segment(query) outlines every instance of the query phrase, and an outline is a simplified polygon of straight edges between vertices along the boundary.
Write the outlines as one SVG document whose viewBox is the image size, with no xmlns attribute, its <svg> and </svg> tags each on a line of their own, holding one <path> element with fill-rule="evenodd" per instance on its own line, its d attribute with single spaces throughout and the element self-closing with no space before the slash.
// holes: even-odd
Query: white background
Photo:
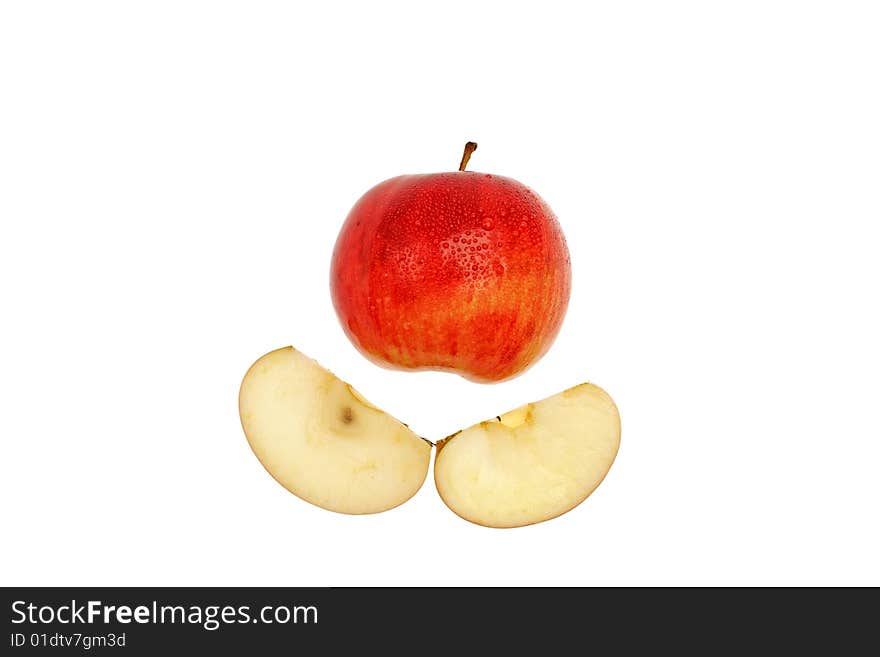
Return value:
<svg viewBox="0 0 880 657">
<path fill-rule="evenodd" d="M 2 417 L 0 582 L 7 585 L 703 585 L 880 584 L 880 412 L 880 16 L 875 2 L 826 2 L 378 3 L 158 2 L 4 2 L 0 8 L 0 270 L 2 277 Z M 480 142 L 469 168 L 513 177 L 534 188 L 554 209 L 569 240 L 574 278 L 570 310 L 554 349 L 523 377 L 482 387 L 450 374 L 392 372 L 372 366 L 355 351 L 338 326 L 328 294 L 328 259 L 350 205 L 370 186 L 394 174 L 454 170 L 467 139 Z M 445 508 L 429 480 L 415 498 L 395 511 L 352 518 L 314 508 L 286 492 L 266 474 L 248 448 L 237 417 L 237 388 L 248 365 L 264 352 L 291 343 L 352 383 L 369 398 L 431 439 L 588 379 L 609 390 L 624 420 L 621 453 L 604 483 L 581 507 L 551 522 L 516 530 L 490 530 L 466 523 Z"/>
</svg>

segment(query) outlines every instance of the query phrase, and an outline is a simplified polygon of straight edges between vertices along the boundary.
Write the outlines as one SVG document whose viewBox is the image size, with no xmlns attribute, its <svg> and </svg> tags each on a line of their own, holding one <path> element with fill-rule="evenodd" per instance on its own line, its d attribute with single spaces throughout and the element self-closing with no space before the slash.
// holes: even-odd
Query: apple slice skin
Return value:
<svg viewBox="0 0 880 657">
<path fill-rule="evenodd" d="M 408 427 L 369 403 L 349 385 L 292 347 L 285 347 L 265 354 L 251 366 L 243 379 L 239 395 L 239 411 L 243 429 L 253 451 L 267 471 L 285 488 L 305 501 L 332 511 L 350 514 L 376 513 L 396 507 L 414 495 L 425 481 L 430 461 L 431 444 L 413 433 Z"/>
<path fill-rule="evenodd" d="M 479 525 L 497 528 L 520 527 L 552 519 L 576 507 L 594 491 L 605 477 L 617 454 L 621 433 L 619 413 L 611 397 L 599 387 L 591 384 L 581 384 L 544 400 L 523 406 L 459 432 L 438 443 L 434 469 L 435 485 L 445 504 L 460 517 Z"/>
</svg>

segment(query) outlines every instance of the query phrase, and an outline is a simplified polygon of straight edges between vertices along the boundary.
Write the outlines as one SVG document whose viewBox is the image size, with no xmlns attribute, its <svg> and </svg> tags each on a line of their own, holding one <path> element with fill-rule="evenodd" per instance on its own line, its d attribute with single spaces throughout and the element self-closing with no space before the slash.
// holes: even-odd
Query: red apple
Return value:
<svg viewBox="0 0 880 657">
<path fill-rule="evenodd" d="M 552 211 L 536 193 L 511 178 L 463 170 L 476 145 L 469 141 L 458 172 L 397 176 L 373 187 L 360 198 L 349 213 L 336 242 L 331 265 L 331 292 L 336 311 L 347 336 L 364 355 L 381 366 L 400 369 L 435 369 L 453 371 L 473 381 L 492 382 L 510 378 L 524 371 L 548 350 L 558 332 L 568 305 L 571 280 L 570 261 L 564 235 Z"/>
</svg>

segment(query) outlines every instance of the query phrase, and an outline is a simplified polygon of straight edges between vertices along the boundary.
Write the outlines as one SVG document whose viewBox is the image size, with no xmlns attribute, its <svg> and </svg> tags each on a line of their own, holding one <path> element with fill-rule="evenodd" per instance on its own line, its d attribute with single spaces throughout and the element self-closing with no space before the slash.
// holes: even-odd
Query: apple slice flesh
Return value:
<svg viewBox="0 0 880 657">
<path fill-rule="evenodd" d="M 617 453 L 620 439 L 620 418 L 615 404 L 605 391 L 593 384 L 581 384 L 544 400 L 526 405 L 452 435 L 439 443 L 434 468 L 435 483 L 441 497 L 450 509 L 463 518 L 480 525 L 502 528 L 529 525 L 556 517 L 574 508 L 590 495 L 605 477 Z"/>
<path fill-rule="evenodd" d="M 411 431 L 408 427 L 368 402 L 350 386 L 291 346 L 268 353 L 254 363 L 244 377 L 239 394 L 239 411 L 244 432 L 254 453 L 269 473 L 288 490 L 304 500 L 328 510 L 351 514 L 377 513 L 400 505 L 415 494 L 426 478 L 432 445 Z"/>
</svg>

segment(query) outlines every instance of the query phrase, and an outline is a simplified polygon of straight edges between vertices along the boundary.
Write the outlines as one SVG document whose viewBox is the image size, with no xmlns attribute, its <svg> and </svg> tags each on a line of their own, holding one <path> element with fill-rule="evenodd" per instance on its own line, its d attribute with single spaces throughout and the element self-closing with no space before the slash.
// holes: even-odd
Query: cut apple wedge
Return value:
<svg viewBox="0 0 880 657">
<path fill-rule="evenodd" d="M 592 384 L 582 384 L 538 402 L 531 403 L 452 435 L 438 443 L 434 469 L 435 483 L 441 497 L 448 507 L 462 518 L 481 525 L 500 528 L 524 526 L 548 520 L 569 511 L 588 497 L 604 479 L 618 451 L 621 430 L 618 410 L 606 391 Z"/>
<path fill-rule="evenodd" d="M 239 411 L 244 432 L 254 453 L 269 473 L 288 490 L 304 500 L 328 510 L 351 514 L 377 513 L 400 505 L 416 493 L 426 478 L 430 459 L 431 443 L 419 437 L 405 425 L 369 403 L 349 385 L 291 346 L 267 353 L 253 364 L 242 381 L 239 398 Z"/>
</svg>

